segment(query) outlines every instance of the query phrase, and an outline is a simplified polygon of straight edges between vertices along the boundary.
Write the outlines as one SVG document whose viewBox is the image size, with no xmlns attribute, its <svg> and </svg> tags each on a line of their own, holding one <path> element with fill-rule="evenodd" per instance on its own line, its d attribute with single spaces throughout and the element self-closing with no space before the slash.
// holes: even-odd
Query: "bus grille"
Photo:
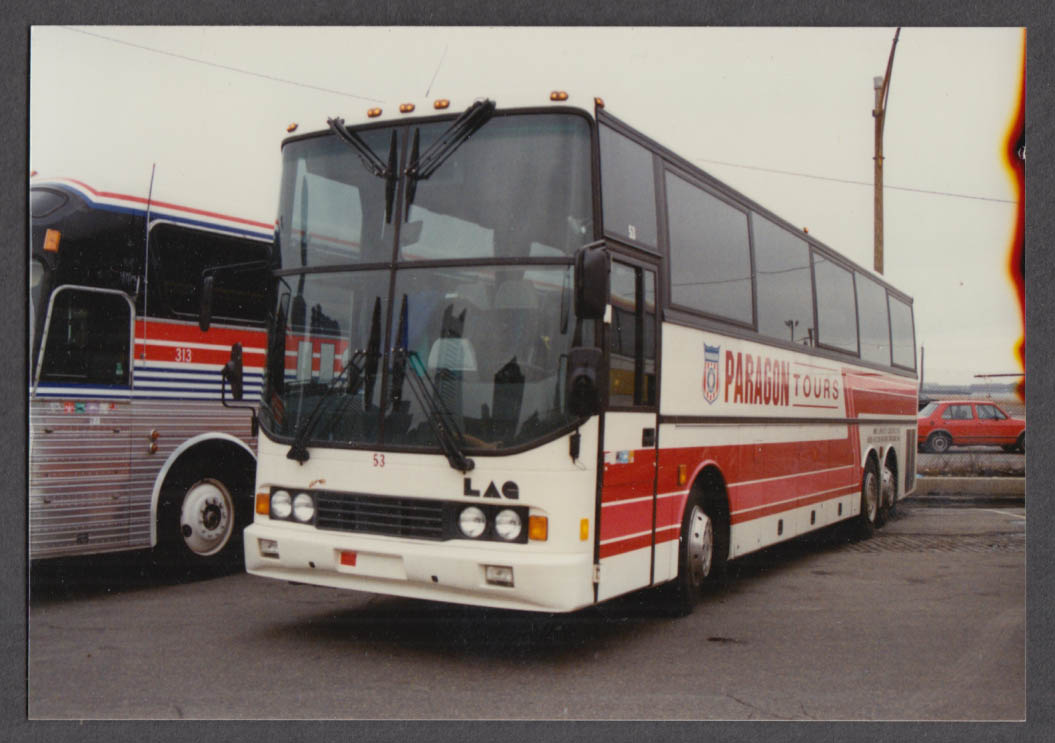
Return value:
<svg viewBox="0 0 1055 743">
<path fill-rule="evenodd" d="M 437 540 L 445 539 L 445 508 L 443 502 L 424 499 L 393 497 L 383 497 L 363 494 L 319 492 L 316 496 L 316 527 L 321 529 Z"/>
</svg>

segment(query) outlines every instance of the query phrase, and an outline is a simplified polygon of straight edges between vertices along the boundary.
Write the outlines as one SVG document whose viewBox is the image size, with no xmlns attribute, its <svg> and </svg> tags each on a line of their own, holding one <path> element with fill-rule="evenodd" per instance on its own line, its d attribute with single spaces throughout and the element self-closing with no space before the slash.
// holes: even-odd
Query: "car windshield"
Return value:
<svg viewBox="0 0 1055 743">
<path fill-rule="evenodd" d="M 938 406 L 938 402 L 928 402 L 918 413 L 918 417 L 922 418 L 926 418 L 930 416 L 936 410 Z"/>
</svg>

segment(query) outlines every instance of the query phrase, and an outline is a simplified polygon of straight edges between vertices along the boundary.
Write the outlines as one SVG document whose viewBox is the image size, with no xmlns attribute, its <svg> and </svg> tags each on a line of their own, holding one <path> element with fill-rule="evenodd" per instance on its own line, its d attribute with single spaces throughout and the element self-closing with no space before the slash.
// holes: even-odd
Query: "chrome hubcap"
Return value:
<svg viewBox="0 0 1055 743">
<path fill-rule="evenodd" d="M 219 552 L 226 545 L 233 530 L 233 501 L 228 491 L 220 482 L 213 480 L 202 480 L 191 487 L 185 495 L 180 514 L 180 532 L 187 547 L 195 554 L 206 556 Z"/>
<path fill-rule="evenodd" d="M 864 505 L 868 522 L 873 522 L 876 516 L 878 505 L 878 484 L 876 476 L 870 468 L 866 473 L 863 487 Z"/>
<path fill-rule="evenodd" d="M 699 506 L 693 506 L 688 525 L 687 544 L 687 557 L 688 567 L 693 585 L 701 585 L 710 572 L 711 568 L 713 552 L 713 530 L 711 520 Z"/>
</svg>

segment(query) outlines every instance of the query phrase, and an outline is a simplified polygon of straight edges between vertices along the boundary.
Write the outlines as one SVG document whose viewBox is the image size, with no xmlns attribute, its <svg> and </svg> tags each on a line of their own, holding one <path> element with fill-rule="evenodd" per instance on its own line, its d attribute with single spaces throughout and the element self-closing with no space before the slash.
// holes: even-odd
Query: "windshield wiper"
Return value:
<svg viewBox="0 0 1055 743">
<path fill-rule="evenodd" d="M 462 452 L 465 444 L 464 436 L 455 421 L 453 415 L 443 402 L 433 381 L 424 368 L 424 365 L 417 353 L 403 348 L 397 348 L 395 357 L 401 368 L 410 370 L 410 374 L 406 376 L 406 380 L 417 401 L 426 411 L 428 420 L 451 467 L 465 473 L 471 471 L 476 464 Z"/>
<path fill-rule="evenodd" d="M 356 133 L 349 130 L 345 125 L 343 118 L 328 118 L 327 123 L 336 136 L 355 150 L 366 169 L 374 175 L 386 179 L 386 202 L 385 215 L 386 223 L 391 221 L 397 178 L 398 157 L 397 152 L 397 136 L 395 130 L 392 131 L 387 165 Z"/>
<path fill-rule="evenodd" d="M 410 159 L 404 174 L 408 177 L 406 200 L 408 214 L 415 194 L 417 181 L 429 178 L 465 141 L 488 122 L 494 113 L 496 106 L 494 100 L 487 99 L 476 101 L 451 123 L 447 130 L 423 153 L 418 154 L 420 130 L 415 130 Z"/>
<path fill-rule="evenodd" d="M 474 468 L 474 461 L 463 454 L 464 438 L 451 413 L 444 404 L 433 381 L 429 376 L 417 353 L 408 351 L 408 298 L 404 293 L 402 300 L 395 348 L 392 349 L 393 357 L 390 397 L 393 405 L 398 406 L 401 401 L 404 381 L 408 380 L 412 392 L 423 409 L 447 459 L 452 467 L 466 473 Z M 414 359 L 423 367 L 420 371 L 414 363 Z M 409 366 L 411 373 L 409 380 L 405 372 Z"/>
<path fill-rule="evenodd" d="M 365 401 L 370 399 L 376 375 L 380 353 L 380 323 L 381 301 L 378 296 L 375 301 L 371 324 L 371 331 L 366 350 L 358 349 L 351 356 L 338 375 L 331 382 L 308 416 L 296 432 L 287 457 L 302 464 L 310 458 L 306 443 L 320 417 L 326 401 L 340 386 L 347 374 L 348 378 L 345 395 L 355 395 L 359 387 L 365 380 L 367 387 Z"/>
</svg>

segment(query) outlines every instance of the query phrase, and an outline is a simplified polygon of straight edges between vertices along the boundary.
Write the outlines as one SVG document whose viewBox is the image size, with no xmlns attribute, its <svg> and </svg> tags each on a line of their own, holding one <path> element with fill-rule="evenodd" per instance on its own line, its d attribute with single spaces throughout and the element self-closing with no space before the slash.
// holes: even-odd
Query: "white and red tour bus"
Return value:
<svg viewBox="0 0 1055 743">
<path fill-rule="evenodd" d="M 31 250 L 30 261 L 30 399 L 29 556 L 31 560 L 159 547 L 158 555 L 185 566 L 199 567 L 241 559 L 241 530 L 251 517 L 255 471 L 255 437 L 251 412 L 222 405 L 220 375 L 234 342 L 245 348 L 245 385 L 259 392 L 264 357 L 267 267 L 274 225 L 112 191 L 71 179 L 34 179 L 30 183 Z M 206 334 L 199 329 L 199 295 L 204 275 L 213 277 L 215 326 Z"/>
<path fill-rule="evenodd" d="M 368 111 L 354 123 L 330 119 L 328 129 L 285 139 L 272 294 L 274 307 L 260 409 L 255 517 L 244 538 L 246 568 L 254 575 L 345 589 L 523 610 L 570 611 L 652 585 L 683 611 L 731 559 L 846 519 L 868 535 L 914 487 L 916 386 L 914 326 L 910 298 L 608 113 L 599 99 L 575 100 L 560 92 L 522 103 L 437 100 Z"/>
</svg>

